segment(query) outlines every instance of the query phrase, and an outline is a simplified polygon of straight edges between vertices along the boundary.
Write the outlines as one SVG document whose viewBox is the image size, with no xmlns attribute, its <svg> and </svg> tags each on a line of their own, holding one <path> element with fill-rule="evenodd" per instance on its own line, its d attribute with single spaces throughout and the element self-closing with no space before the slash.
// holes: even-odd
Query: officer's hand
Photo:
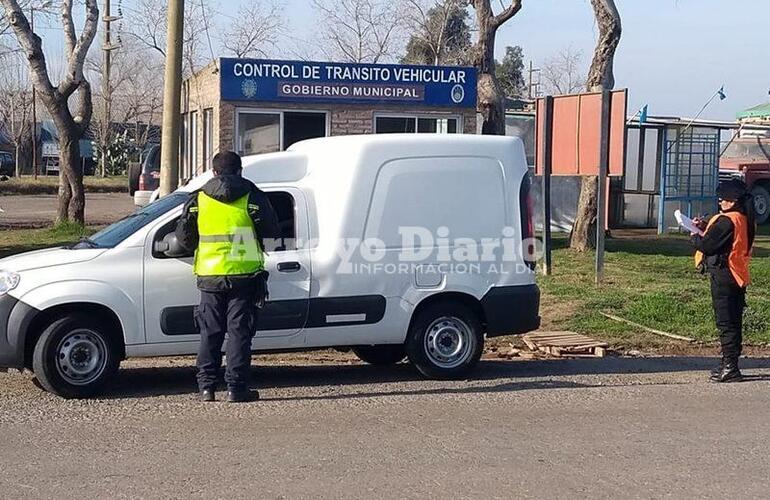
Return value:
<svg viewBox="0 0 770 500">
<path fill-rule="evenodd" d="M 702 230 L 705 230 L 708 222 L 701 217 L 697 217 L 693 219 L 693 221 L 698 228 Z"/>
</svg>

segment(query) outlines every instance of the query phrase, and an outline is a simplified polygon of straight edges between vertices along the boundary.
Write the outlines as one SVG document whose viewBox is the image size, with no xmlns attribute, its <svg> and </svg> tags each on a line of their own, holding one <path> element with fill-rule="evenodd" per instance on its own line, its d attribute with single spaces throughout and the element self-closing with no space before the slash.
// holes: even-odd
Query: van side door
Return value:
<svg viewBox="0 0 770 500">
<path fill-rule="evenodd" d="M 260 312 L 258 330 L 253 343 L 254 349 L 290 348 L 303 346 L 301 331 L 307 318 L 311 276 L 311 268 L 308 248 L 297 248 L 296 240 L 307 241 L 308 233 L 307 207 L 302 191 L 292 188 L 278 189 L 265 189 L 277 212 L 282 233 L 281 247 L 266 253 L 265 267 L 269 274 L 269 300 Z M 172 259 L 153 250 L 153 244 L 175 229 L 180 213 L 160 224 L 150 233 L 145 248 L 144 271 L 144 295 L 145 323 L 148 343 L 189 343 L 197 345 L 199 339 L 194 322 L 194 309 L 200 299 L 192 269 L 193 255 Z M 186 351 L 194 352 L 195 346 L 191 345 Z M 172 349 L 170 353 L 179 352 L 179 349 Z"/>
</svg>

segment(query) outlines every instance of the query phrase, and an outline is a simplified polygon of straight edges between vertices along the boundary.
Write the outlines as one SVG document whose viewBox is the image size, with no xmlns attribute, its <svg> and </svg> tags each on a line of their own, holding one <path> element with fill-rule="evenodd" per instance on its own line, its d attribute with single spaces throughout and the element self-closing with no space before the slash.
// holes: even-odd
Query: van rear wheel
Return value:
<svg viewBox="0 0 770 500">
<path fill-rule="evenodd" d="M 405 346 L 401 344 L 396 344 L 392 345 L 384 345 L 362 346 L 353 348 L 353 351 L 359 359 L 369 364 L 379 366 L 384 366 L 396 364 L 403 360 L 406 356 Z"/>
<path fill-rule="evenodd" d="M 102 324 L 82 315 L 68 315 L 53 322 L 44 330 L 37 342 L 33 354 L 33 371 L 40 384 L 46 391 L 67 399 L 91 397 L 102 389 L 107 381 L 115 375 L 119 367 L 120 357 L 116 343 Z"/>
<path fill-rule="evenodd" d="M 463 377 L 477 364 L 483 351 L 484 339 L 481 323 L 472 310 L 463 304 L 455 302 L 431 304 L 419 313 L 411 325 L 406 344 L 406 350 L 410 361 L 426 377 L 440 379 L 454 379 Z"/>
</svg>

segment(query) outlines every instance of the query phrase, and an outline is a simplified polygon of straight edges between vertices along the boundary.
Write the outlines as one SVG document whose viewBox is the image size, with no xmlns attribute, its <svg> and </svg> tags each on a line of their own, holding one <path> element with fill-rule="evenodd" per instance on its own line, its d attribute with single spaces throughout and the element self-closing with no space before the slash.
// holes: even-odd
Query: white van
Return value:
<svg viewBox="0 0 770 500">
<path fill-rule="evenodd" d="M 270 298 L 262 312 L 253 344 L 254 352 L 303 350 L 330 347 L 351 348 L 364 362 L 392 365 L 406 358 L 428 377 L 447 378 L 464 376 L 480 358 L 485 337 L 522 333 L 538 328 L 539 291 L 535 283 L 534 260 L 527 257 L 532 231 L 528 174 L 522 142 L 518 138 L 463 135 L 408 135 L 351 136 L 315 139 L 296 144 L 287 151 L 244 158 L 244 174 L 268 194 L 278 214 L 283 238 L 267 256 Z M 155 202 L 73 246 L 36 251 L 0 260 L 0 368 L 32 369 L 44 388 L 63 397 L 87 397 L 105 386 L 126 357 L 196 354 L 198 341 L 192 312 L 199 300 L 190 255 L 181 255 L 173 231 L 185 200 L 211 177 L 206 173 L 174 193 Z"/>
</svg>

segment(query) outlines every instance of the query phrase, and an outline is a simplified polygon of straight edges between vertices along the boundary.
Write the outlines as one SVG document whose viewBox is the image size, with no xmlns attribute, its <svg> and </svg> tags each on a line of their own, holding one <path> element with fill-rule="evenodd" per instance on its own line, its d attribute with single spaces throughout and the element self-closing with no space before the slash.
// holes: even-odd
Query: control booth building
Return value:
<svg viewBox="0 0 770 500">
<path fill-rule="evenodd" d="M 452 67 L 238 59 L 221 58 L 184 81 L 182 92 L 182 128 L 180 140 L 181 177 L 184 181 L 210 168 L 213 156 L 217 151 L 234 150 L 243 156 L 285 150 L 295 142 L 310 138 L 339 135 L 379 133 L 476 133 L 476 69 L 468 67 Z"/>
</svg>

